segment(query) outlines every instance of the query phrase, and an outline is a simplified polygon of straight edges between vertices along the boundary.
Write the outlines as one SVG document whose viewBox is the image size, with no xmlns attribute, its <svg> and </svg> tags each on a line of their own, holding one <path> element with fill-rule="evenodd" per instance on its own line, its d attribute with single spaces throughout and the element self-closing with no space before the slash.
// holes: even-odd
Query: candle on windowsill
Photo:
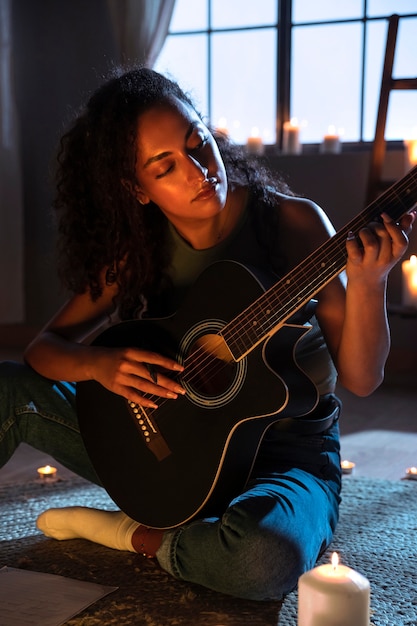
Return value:
<svg viewBox="0 0 417 626">
<path fill-rule="evenodd" d="M 283 127 L 283 135 L 282 154 L 300 154 L 302 150 L 302 147 L 300 143 L 300 129 L 297 118 L 291 118 L 291 121 L 284 122 Z"/>
<path fill-rule="evenodd" d="M 260 137 L 258 128 L 255 126 L 252 130 L 251 135 L 248 137 L 246 146 L 248 153 L 260 156 L 264 154 L 264 145 L 261 137 Z"/>
<path fill-rule="evenodd" d="M 217 132 L 223 135 L 228 138 L 230 137 L 230 134 L 227 126 L 227 122 L 226 118 L 223 117 L 219 119 L 218 124 L 216 127 L 216 132 Z"/>
<path fill-rule="evenodd" d="M 336 131 L 336 127 L 332 125 L 328 127 L 327 135 L 324 135 L 323 140 L 320 146 L 320 153 L 333 154 L 337 154 L 341 152 L 341 140 L 340 136 Z"/>
<path fill-rule="evenodd" d="M 405 171 L 407 172 L 411 169 L 417 164 L 417 129 L 414 129 L 413 136 L 408 139 L 404 140 L 405 148 Z"/>
<path fill-rule="evenodd" d="M 402 303 L 403 305 L 417 308 L 417 255 L 411 255 L 409 260 L 402 261 Z"/>
<path fill-rule="evenodd" d="M 355 463 L 348 460 L 342 460 L 341 463 L 342 474 L 351 474 L 353 471 L 355 467 Z"/>
<path fill-rule="evenodd" d="M 298 626 L 357 626 L 369 626 L 370 620 L 370 585 L 368 580 L 358 572 L 344 565 L 340 564 L 337 553 L 332 554 L 332 563 L 321 565 L 303 574 L 300 578 L 298 584 Z"/>
<path fill-rule="evenodd" d="M 37 471 L 38 475 L 38 479 L 43 482 L 55 482 L 57 479 L 57 468 L 54 467 L 49 465 L 46 465 L 46 466 L 38 468 Z"/>
</svg>

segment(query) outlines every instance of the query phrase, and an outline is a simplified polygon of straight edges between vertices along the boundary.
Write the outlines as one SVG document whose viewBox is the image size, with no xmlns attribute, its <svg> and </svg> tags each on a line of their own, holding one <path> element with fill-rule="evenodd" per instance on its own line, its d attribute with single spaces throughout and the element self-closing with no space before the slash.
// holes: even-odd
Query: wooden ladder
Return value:
<svg viewBox="0 0 417 626">
<path fill-rule="evenodd" d="M 384 161 L 386 145 L 385 142 L 385 131 L 390 91 L 395 90 L 417 90 L 417 78 L 400 78 L 394 79 L 392 73 L 398 29 L 399 16 L 395 14 L 388 18 L 388 29 L 385 56 L 382 77 L 379 103 L 377 117 L 375 135 L 373 143 L 368 179 L 367 194 L 367 205 L 371 203 L 379 194 L 383 190 L 384 186 L 382 180 L 382 169 Z"/>
</svg>

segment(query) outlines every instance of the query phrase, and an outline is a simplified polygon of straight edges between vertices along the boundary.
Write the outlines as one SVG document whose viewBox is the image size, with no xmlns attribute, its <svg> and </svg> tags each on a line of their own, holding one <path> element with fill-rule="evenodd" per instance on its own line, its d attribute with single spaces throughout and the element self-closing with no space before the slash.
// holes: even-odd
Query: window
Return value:
<svg viewBox="0 0 417 626">
<path fill-rule="evenodd" d="M 302 143 L 319 143 L 330 125 L 342 130 L 344 142 L 371 141 L 374 136 L 388 24 L 387 17 L 394 12 L 401 16 L 398 33 L 394 66 L 394 77 L 417 77 L 417 57 L 414 49 L 417 36 L 417 4 L 415 0 L 282 0 L 176 0 L 170 31 L 155 68 L 172 76 L 190 93 L 202 113 L 215 126 L 227 127 L 234 141 L 244 144 L 249 134 L 258 133 L 268 145 L 277 143 L 282 123 L 291 117 L 296 117 L 302 127 Z M 385 137 L 389 140 L 401 140 L 416 132 L 417 91 L 391 91 Z"/>
</svg>

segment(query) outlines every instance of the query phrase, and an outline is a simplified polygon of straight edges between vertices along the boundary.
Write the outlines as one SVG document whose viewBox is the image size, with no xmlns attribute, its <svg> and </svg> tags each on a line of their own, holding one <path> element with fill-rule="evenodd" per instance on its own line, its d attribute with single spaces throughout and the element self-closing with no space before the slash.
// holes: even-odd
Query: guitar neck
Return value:
<svg viewBox="0 0 417 626">
<path fill-rule="evenodd" d="M 386 213 L 396 222 L 417 203 L 417 165 L 403 178 L 392 186 L 345 226 L 280 280 L 245 310 L 223 328 L 221 333 L 235 360 L 239 360 L 280 327 L 322 289 L 328 283 L 346 267 L 346 240 L 350 232 L 357 234 L 361 229 L 380 217 L 381 213 Z"/>
</svg>

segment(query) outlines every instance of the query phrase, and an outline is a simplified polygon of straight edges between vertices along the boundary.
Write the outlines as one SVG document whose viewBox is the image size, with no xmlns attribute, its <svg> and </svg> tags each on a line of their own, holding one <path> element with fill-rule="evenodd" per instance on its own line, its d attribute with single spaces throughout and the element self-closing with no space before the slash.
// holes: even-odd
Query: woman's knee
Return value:
<svg viewBox="0 0 417 626">
<path fill-rule="evenodd" d="M 24 387 L 32 386 L 41 377 L 33 369 L 24 363 L 12 361 L 4 361 L 0 363 L 0 386 L 9 393 L 13 393 L 13 389 L 20 389 Z"/>
<path fill-rule="evenodd" d="M 261 522 L 257 519 L 246 519 L 243 526 L 236 521 L 236 516 L 232 515 L 222 525 L 221 530 L 222 538 L 228 549 L 228 558 L 233 568 L 236 579 L 241 581 L 245 579 L 245 589 L 242 597 L 255 600 L 279 600 L 296 587 L 299 576 L 303 573 L 310 564 L 303 548 L 301 538 L 297 538 L 297 533 L 288 532 L 286 528 L 265 520 Z M 235 511 L 238 519 L 240 511 Z"/>
<path fill-rule="evenodd" d="M 7 379 L 11 378 L 11 379 L 15 378 L 20 375 L 20 374 L 27 366 L 24 365 L 18 362 L 10 361 L 2 361 L 0 364 L 0 379 Z"/>
</svg>

